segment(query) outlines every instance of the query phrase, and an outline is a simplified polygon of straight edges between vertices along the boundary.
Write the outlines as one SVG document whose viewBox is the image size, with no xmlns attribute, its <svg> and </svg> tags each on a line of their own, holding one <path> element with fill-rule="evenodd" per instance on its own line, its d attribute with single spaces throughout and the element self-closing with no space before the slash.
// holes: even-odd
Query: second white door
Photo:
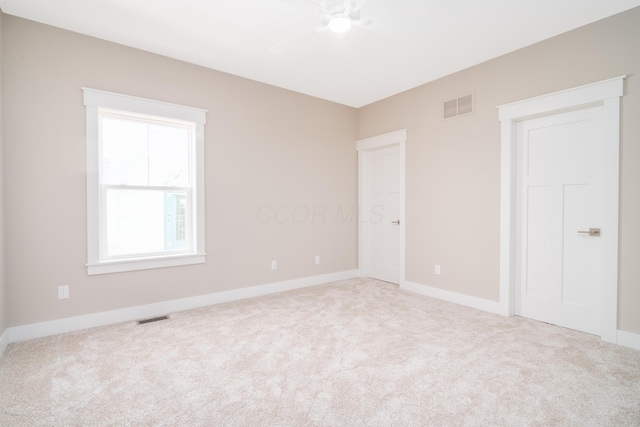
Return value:
<svg viewBox="0 0 640 427">
<path fill-rule="evenodd" d="M 397 146 L 370 151 L 368 155 L 367 176 L 367 191 L 368 263 L 368 276 L 395 284 L 399 284 L 399 238 L 400 234 L 399 219 L 399 150 Z"/>
</svg>

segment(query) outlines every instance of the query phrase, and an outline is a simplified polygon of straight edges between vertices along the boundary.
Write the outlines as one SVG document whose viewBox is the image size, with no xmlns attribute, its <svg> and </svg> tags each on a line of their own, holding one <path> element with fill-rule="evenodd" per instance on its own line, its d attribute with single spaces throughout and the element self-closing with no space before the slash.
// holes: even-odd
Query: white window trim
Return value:
<svg viewBox="0 0 640 427">
<path fill-rule="evenodd" d="M 185 265 L 205 263 L 205 252 L 204 189 L 204 126 L 206 122 L 206 110 L 98 90 L 82 87 L 86 112 L 87 195 L 87 273 L 91 275 Z M 196 123 L 195 142 L 195 185 L 193 191 L 194 199 L 196 231 L 193 254 L 173 254 L 134 259 L 101 261 L 99 257 L 100 252 L 99 205 L 99 152 L 98 147 L 99 127 L 98 114 L 100 108 L 110 109 L 188 121 Z"/>
</svg>

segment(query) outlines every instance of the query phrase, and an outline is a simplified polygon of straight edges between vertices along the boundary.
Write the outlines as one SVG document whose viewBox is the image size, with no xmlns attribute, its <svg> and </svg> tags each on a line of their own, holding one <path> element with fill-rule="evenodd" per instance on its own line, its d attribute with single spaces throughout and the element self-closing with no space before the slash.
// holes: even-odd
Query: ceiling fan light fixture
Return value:
<svg viewBox="0 0 640 427">
<path fill-rule="evenodd" d="M 342 15 L 340 16 L 334 17 L 329 21 L 328 26 L 331 31 L 338 33 L 342 33 L 347 31 L 352 27 L 352 22 L 350 18 Z"/>
</svg>

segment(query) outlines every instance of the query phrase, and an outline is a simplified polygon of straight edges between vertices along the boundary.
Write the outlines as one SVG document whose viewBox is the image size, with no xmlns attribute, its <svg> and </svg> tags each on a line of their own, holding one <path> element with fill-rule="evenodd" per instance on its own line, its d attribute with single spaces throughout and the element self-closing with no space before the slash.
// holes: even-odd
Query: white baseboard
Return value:
<svg viewBox="0 0 640 427">
<path fill-rule="evenodd" d="M 487 312 L 498 314 L 502 314 L 500 303 L 440 289 L 405 281 L 400 287 L 401 289 L 422 295 L 470 307 Z M 618 330 L 617 333 L 617 345 L 634 349 L 640 350 L 640 334 Z"/>
<path fill-rule="evenodd" d="M 170 301 L 103 312 L 45 322 L 13 327 L 7 329 L 0 340 L 0 350 L 3 350 L 2 343 L 5 347 L 10 343 L 69 332 L 77 331 L 95 327 L 135 320 L 228 302 L 277 293 L 357 277 L 357 270 L 346 271 L 267 284 Z"/>
<path fill-rule="evenodd" d="M 10 333 L 9 329 L 6 329 L 0 337 L 0 358 L 3 354 L 7 347 L 10 342 L 9 339 Z"/>
<path fill-rule="evenodd" d="M 626 347 L 638 350 L 640 350 L 640 334 L 637 334 L 629 332 L 618 330 L 617 333 L 617 344 Z"/>
<path fill-rule="evenodd" d="M 406 281 L 400 285 L 401 289 L 415 293 L 450 302 L 488 312 L 497 314 L 501 314 L 501 307 L 499 302 L 487 300 L 467 295 L 441 289 Z"/>
</svg>

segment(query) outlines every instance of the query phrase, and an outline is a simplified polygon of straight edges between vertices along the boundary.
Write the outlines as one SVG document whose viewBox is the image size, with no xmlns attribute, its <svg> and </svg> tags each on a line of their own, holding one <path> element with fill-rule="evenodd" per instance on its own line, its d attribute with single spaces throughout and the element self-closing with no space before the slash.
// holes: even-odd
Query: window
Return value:
<svg viewBox="0 0 640 427">
<path fill-rule="evenodd" d="M 88 275 L 200 263 L 204 263 L 204 125 L 207 114 L 204 110 L 83 88 L 87 122 L 88 264 Z"/>
</svg>

